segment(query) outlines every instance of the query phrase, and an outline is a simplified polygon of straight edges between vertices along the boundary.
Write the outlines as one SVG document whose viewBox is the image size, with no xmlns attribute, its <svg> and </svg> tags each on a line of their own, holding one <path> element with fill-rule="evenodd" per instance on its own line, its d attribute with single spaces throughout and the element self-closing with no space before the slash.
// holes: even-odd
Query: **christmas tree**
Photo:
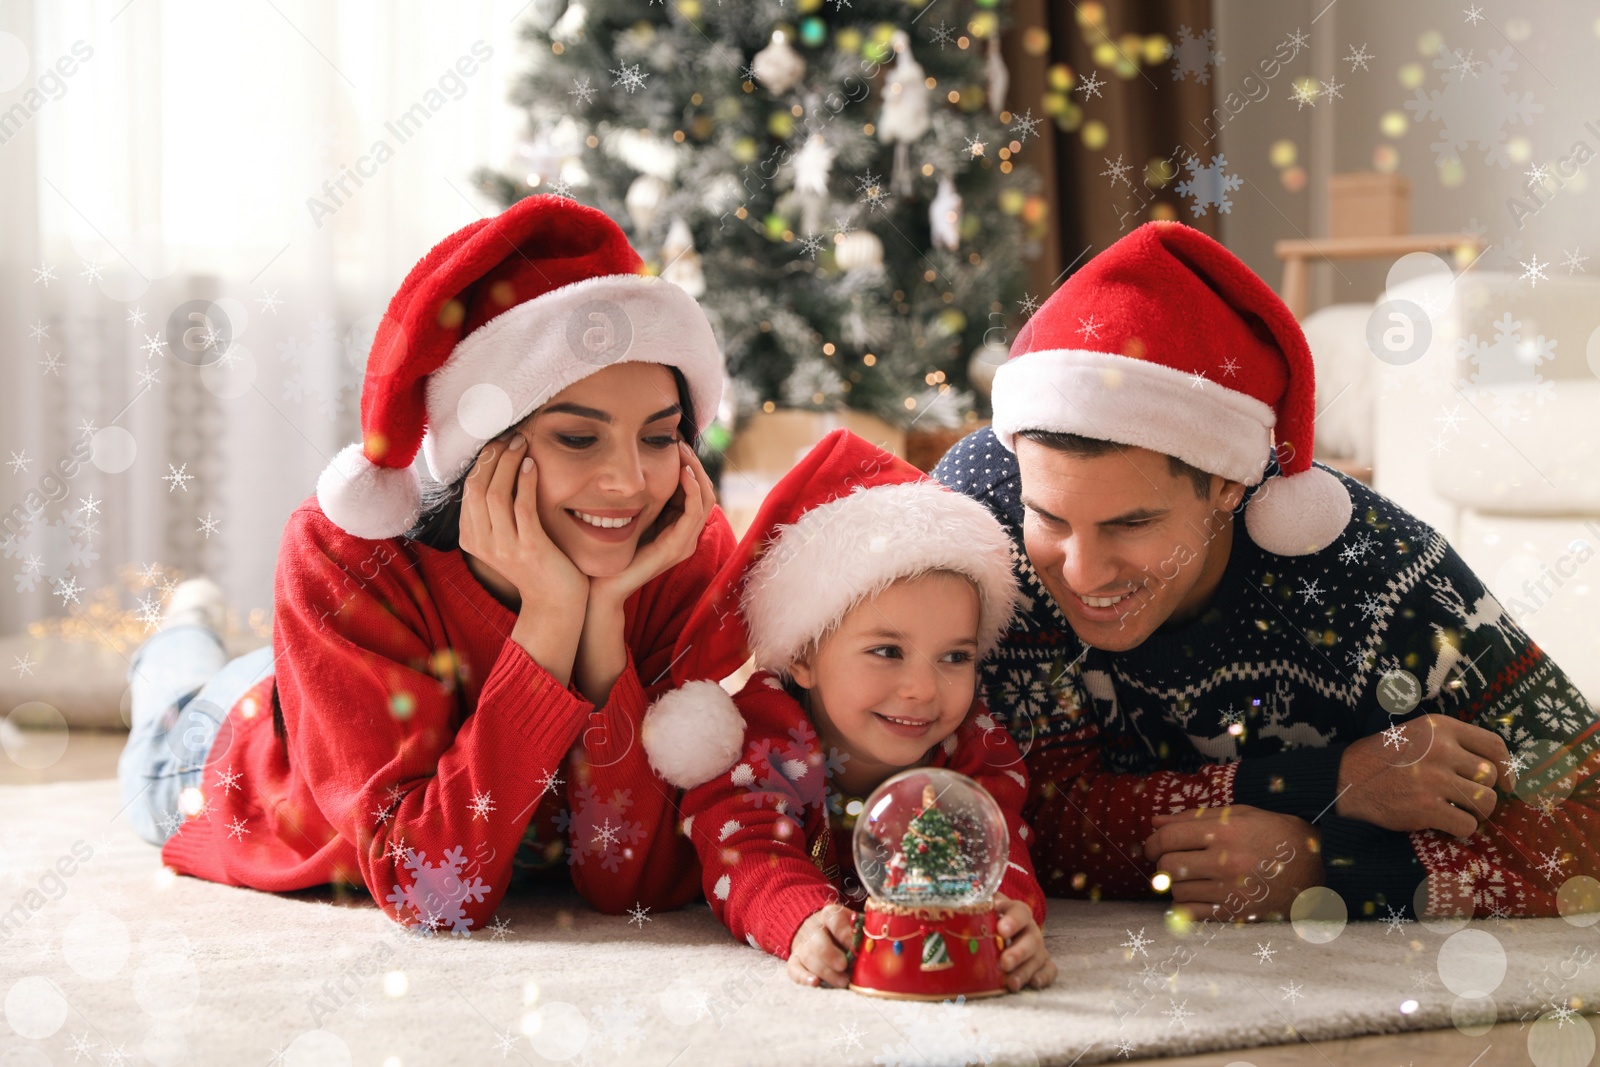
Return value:
<svg viewBox="0 0 1600 1067">
<path fill-rule="evenodd" d="M 941 894 L 962 893 L 971 890 L 973 876 L 961 849 L 961 835 L 938 807 L 933 785 L 923 788 L 923 808 L 909 823 L 900 843 L 905 862 L 903 889 Z"/>
<path fill-rule="evenodd" d="M 596 206 L 621 222 L 652 269 L 700 298 L 718 332 L 732 378 L 736 414 L 783 407 L 864 409 L 902 424 L 958 426 L 973 409 L 966 364 L 987 339 L 1004 341 L 1007 316 L 1017 311 L 1025 257 L 1035 253 L 1045 220 L 1035 178 L 1013 162 L 1039 124 L 1029 111 L 1016 116 L 1004 107 L 1008 75 L 999 54 L 1004 0 L 792 0 L 677 0 L 659 5 L 645 0 L 535 0 L 524 33 L 536 58 L 515 93 L 529 115 L 529 134 L 516 173 L 481 172 L 478 181 L 505 204 L 532 193 L 557 193 Z"/>
</svg>

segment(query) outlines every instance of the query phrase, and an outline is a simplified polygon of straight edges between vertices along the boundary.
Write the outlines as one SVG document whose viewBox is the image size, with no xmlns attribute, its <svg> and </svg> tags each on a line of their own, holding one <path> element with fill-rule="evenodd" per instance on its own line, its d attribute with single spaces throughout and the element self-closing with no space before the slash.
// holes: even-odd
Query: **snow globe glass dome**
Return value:
<svg viewBox="0 0 1600 1067">
<path fill-rule="evenodd" d="M 886 780 L 869 796 L 855 826 L 853 838 L 857 872 L 874 901 L 911 908 L 965 908 L 987 904 L 1001 882 L 1008 858 L 1009 836 L 1003 814 L 993 797 L 973 779 L 947 769 L 927 768 L 904 771 Z"/>
</svg>

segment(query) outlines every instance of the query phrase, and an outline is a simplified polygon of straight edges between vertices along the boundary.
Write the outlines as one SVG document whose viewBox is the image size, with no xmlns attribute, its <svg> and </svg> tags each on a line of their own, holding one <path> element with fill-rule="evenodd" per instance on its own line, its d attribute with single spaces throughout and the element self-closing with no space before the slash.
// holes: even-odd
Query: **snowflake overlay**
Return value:
<svg viewBox="0 0 1600 1067">
<path fill-rule="evenodd" d="M 468 880 L 461 876 L 467 864 L 462 848 L 458 847 L 446 852 L 442 861 L 436 864 L 427 862 L 426 853 L 406 848 L 404 865 L 412 873 L 413 881 L 409 887 L 394 886 L 386 900 L 395 907 L 396 916 L 404 922 L 408 908 L 414 926 L 431 934 L 442 926 L 449 926 L 454 935 L 470 936 L 473 920 L 465 914 L 464 905 L 469 902 L 482 902 L 491 888 L 474 875 Z"/>
<path fill-rule="evenodd" d="M 556 828 L 569 836 L 568 864 L 581 865 L 591 856 L 597 856 L 603 869 L 615 873 L 633 846 L 647 837 L 643 823 L 625 820 L 622 815 L 631 804 L 631 791 L 621 789 L 614 790 L 609 801 L 601 800 L 593 786 L 579 786 L 574 792 L 577 804 L 576 811 L 562 811 L 556 818 Z"/>
<path fill-rule="evenodd" d="M 1185 164 L 1191 178 L 1178 184 L 1176 188 L 1180 195 L 1193 197 L 1195 202 L 1190 207 L 1195 216 L 1207 215 L 1209 206 L 1216 206 L 1221 213 L 1231 213 L 1232 202 L 1227 194 L 1243 185 L 1241 176 L 1225 174 L 1226 161 L 1223 155 L 1212 156 L 1211 165 L 1202 167 L 1198 157 L 1190 157 Z"/>
<path fill-rule="evenodd" d="M 89 568 L 100 556 L 92 546 L 86 509 L 63 508 L 60 512 L 61 518 L 53 522 L 46 521 L 44 509 L 29 514 L 15 533 L 0 541 L 0 549 L 6 558 L 21 560 L 20 567 L 15 576 L 16 592 L 32 592 L 42 578 L 52 589 L 72 577 L 71 568 Z"/>
<path fill-rule="evenodd" d="M 1537 368 L 1555 357 L 1556 341 L 1540 335 L 1528 340 L 1521 335 L 1521 323 L 1513 320 L 1507 311 L 1495 324 L 1494 343 L 1482 340 L 1474 333 L 1458 342 L 1458 356 L 1469 358 L 1477 367 L 1470 380 L 1474 386 L 1490 387 L 1495 418 L 1504 426 L 1515 420 L 1526 419 L 1525 402 L 1531 399 L 1542 405 L 1553 398 L 1554 383 L 1543 379 Z"/>
<path fill-rule="evenodd" d="M 1177 39 L 1171 47 L 1171 55 L 1176 61 L 1173 70 L 1173 81 L 1179 81 L 1192 74 L 1200 85 L 1208 84 L 1211 76 L 1208 66 L 1223 62 L 1224 58 L 1215 48 L 1216 30 L 1208 29 L 1202 34 L 1196 34 L 1186 25 L 1180 25 Z"/>
<path fill-rule="evenodd" d="M 1532 116 L 1544 109 L 1533 101 L 1532 92 L 1518 93 L 1507 91 L 1508 73 L 1519 68 L 1512 60 L 1513 48 L 1489 51 L 1488 70 L 1467 75 L 1454 54 L 1443 48 L 1432 66 L 1444 72 L 1444 89 L 1430 92 L 1418 88 L 1414 99 L 1405 102 L 1405 108 L 1414 112 L 1415 121 L 1437 120 L 1440 139 L 1429 146 L 1436 152 L 1437 163 L 1460 162 L 1460 151 L 1474 143 L 1483 150 L 1485 162 L 1509 168 L 1506 125 L 1510 123 L 1532 123 Z"/>
<path fill-rule="evenodd" d="M 344 348 L 336 335 L 334 319 L 325 316 L 311 321 L 312 336 L 304 342 L 293 336 L 277 345 L 280 361 L 294 364 L 294 373 L 282 382 L 283 400 L 298 403 L 308 398 L 315 401 L 321 415 L 332 418 L 345 410 L 343 395 L 347 387 L 343 370 L 346 363 Z"/>
</svg>

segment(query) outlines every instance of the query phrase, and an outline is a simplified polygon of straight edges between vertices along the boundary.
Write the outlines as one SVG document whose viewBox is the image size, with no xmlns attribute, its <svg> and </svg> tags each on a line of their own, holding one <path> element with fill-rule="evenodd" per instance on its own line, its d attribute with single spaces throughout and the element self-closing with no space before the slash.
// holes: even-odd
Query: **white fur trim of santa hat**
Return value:
<svg viewBox="0 0 1600 1067">
<path fill-rule="evenodd" d="M 1164 365 L 1108 353 L 1073 350 L 1043 350 L 1016 357 L 997 369 L 992 386 L 995 436 L 1004 447 L 1015 453 L 1015 436 L 1030 429 L 1066 433 L 1143 448 L 1177 458 L 1197 468 L 1250 486 L 1262 482 L 1273 444 L 1274 410 L 1263 402 L 1210 380 L 1199 380 Z M 1272 477 L 1252 496 L 1244 515 L 1249 535 L 1260 547 L 1275 554 L 1294 556 L 1317 552 L 1336 541 L 1350 520 L 1354 508 L 1347 490 L 1334 474 L 1313 466 L 1296 475 Z"/>
<path fill-rule="evenodd" d="M 340 451 L 318 477 L 316 493 L 319 504 L 325 515 L 340 528 L 357 537 L 376 540 L 397 536 L 411 528 L 420 516 L 421 498 L 420 478 L 413 467 L 394 468 L 375 465 L 365 457 L 360 443 L 349 445 Z"/>
<path fill-rule="evenodd" d="M 464 337 L 444 364 L 427 378 L 428 428 L 421 447 L 433 478 L 448 485 L 465 473 L 484 444 L 571 385 L 616 362 L 646 362 L 678 367 L 687 381 L 698 427 L 703 430 L 716 417 L 724 382 L 724 365 L 711 325 L 699 304 L 677 285 L 655 276 L 618 274 L 585 279 L 509 308 Z M 676 402 L 676 396 L 664 398 L 664 407 Z"/>
<path fill-rule="evenodd" d="M 1138 447 L 1176 457 L 1202 470 L 1253 486 L 1262 479 L 1277 417 L 1270 405 L 1212 381 L 1195 382 L 1190 375 L 1161 364 L 1110 353 L 1081 350 L 1043 350 L 1015 357 L 996 370 L 991 391 L 994 412 L 993 431 L 1003 447 L 1015 452 L 1015 436 L 1026 429 L 1066 433 Z"/>
<path fill-rule="evenodd" d="M 749 570 L 740 602 L 757 669 L 784 670 L 814 641 L 832 630 L 856 603 L 878 593 L 897 580 L 936 570 L 948 570 L 968 577 L 978 589 L 980 604 L 979 657 L 993 650 L 1011 619 L 1019 596 L 1011 561 L 1011 541 L 996 518 L 980 503 L 929 480 L 860 487 L 848 495 L 809 509 L 795 523 L 782 527 Z"/>
<path fill-rule="evenodd" d="M 664 780 L 682 789 L 691 789 L 716 777 L 735 763 L 742 751 L 746 725 L 732 698 L 718 683 L 711 681 L 693 681 L 664 694 L 653 703 L 644 716 L 641 727 L 641 742 L 652 766 Z"/>
</svg>

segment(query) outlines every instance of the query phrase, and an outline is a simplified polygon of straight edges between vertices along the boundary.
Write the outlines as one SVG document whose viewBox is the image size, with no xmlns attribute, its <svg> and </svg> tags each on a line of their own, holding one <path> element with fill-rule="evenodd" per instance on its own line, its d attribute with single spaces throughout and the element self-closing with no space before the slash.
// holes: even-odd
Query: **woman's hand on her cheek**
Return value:
<svg viewBox="0 0 1600 1067">
<path fill-rule="evenodd" d="M 715 490 L 692 448 L 680 441 L 679 456 L 683 463 L 679 473 L 679 485 L 654 524 L 652 533 L 642 538 L 629 565 L 616 575 L 591 581 L 590 597 L 603 596 L 620 603 L 648 582 L 693 555 L 706 520 L 715 504 Z"/>
<path fill-rule="evenodd" d="M 580 605 L 588 595 L 589 580 L 545 533 L 536 512 L 538 467 L 528 452 L 526 439 L 518 432 L 507 441 L 493 440 L 482 449 L 464 487 L 459 536 L 461 549 L 490 565 L 516 587 L 525 600 L 533 598 Z"/>
</svg>

